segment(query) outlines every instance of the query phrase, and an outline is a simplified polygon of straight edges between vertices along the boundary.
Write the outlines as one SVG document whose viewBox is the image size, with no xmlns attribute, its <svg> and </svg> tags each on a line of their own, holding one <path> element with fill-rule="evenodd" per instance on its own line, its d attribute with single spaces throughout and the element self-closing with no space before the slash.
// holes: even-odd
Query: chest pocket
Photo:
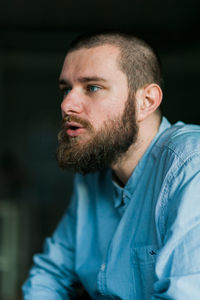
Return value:
<svg viewBox="0 0 200 300">
<path fill-rule="evenodd" d="M 136 299 L 139 300 L 143 299 L 146 300 L 150 300 L 152 295 L 153 295 L 153 285 L 155 281 L 155 264 L 158 254 L 158 249 L 156 245 L 149 245 L 147 246 L 135 247 L 131 249 L 131 254 L 133 266 L 133 274 L 134 278 L 136 295 Z"/>
</svg>

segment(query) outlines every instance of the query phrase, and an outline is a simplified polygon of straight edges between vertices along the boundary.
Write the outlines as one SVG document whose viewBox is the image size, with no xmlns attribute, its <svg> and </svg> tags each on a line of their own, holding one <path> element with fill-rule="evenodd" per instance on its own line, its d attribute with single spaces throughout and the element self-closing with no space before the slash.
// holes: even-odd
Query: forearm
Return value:
<svg viewBox="0 0 200 300">
<path fill-rule="evenodd" d="M 30 300 L 51 299 L 53 300 L 70 299 L 75 291 L 74 285 L 79 281 L 75 271 L 75 234 L 76 226 L 74 214 L 75 209 L 74 204 L 72 200 L 72 204 L 67 211 L 51 238 L 46 238 L 44 245 L 43 253 L 35 255 L 33 259 L 34 265 L 30 271 L 29 276 L 23 287 L 24 300 Z"/>
<path fill-rule="evenodd" d="M 177 300 L 190 300 L 199 299 L 200 295 L 200 273 L 198 274 L 190 274 L 181 276 L 171 277 L 163 279 L 162 280 L 155 283 L 154 288 L 154 294 L 151 299 L 152 300 L 166 300 L 170 299 Z"/>
<path fill-rule="evenodd" d="M 64 248 L 61 244 L 55 242 L 54 239 L 46 239 L 44 250 L 44 254 L 39 254 L 34 256 L 34 265 L 30 271 L 29 277 L 23 286 L 24 299 L 28 300 L 35 299 L 39 300 L 42 299 L 70 299 L 71 295 L 75 292 L 74 286 L 77 281 L 77 277 L 74 273 L 74 265 L 73 261 L 74 253 L 69 249 Z"/>
<path fill-rule="evenodd" d="M 65 299 L 66 300 L 70 299 L 69 293 L 63 289 L 61 287 L 54 279 L 48 276 L 48 274 L 37 274 L 37 276 L 31 276 L 23 286 L 23 290 L 24 300 L 36 300 L 34 299 L 41 300 L 47 299 L 50 300 L 61 300 Z"/>
</svg>

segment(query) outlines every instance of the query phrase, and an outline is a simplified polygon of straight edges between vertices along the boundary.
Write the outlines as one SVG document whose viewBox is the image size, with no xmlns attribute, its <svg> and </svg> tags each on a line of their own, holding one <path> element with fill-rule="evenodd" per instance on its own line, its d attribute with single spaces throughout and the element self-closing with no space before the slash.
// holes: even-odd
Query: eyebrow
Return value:
<svg viewBox="0 0 200 300">
<path fill-rule="evenodd" d="M 92 82 L 90 81 L 100 82 L 98 81 L 106 82 L 106 79 L 101 77 L 96 76 L 92 76 L 90 77 L 82 77 L 78 78 L 78 82 L 83 83 Z M 59 79 L 59 84 L 62 85 L 70 85 L 70 82 L 68 80 L 64 79 L 60 78 L 62 79 Z"/>
<path fill-rule="evenodd" d="M 106 80 L 104 78 L 96 76 L 90 76 L 92 77 L 87 77 L 79 78 L 78 81 L 80 82 L 84 82 L 82 83 L 87 82 L 94 81 L 98 82 L 101 81 L 105 82 Z"/>
</svg>

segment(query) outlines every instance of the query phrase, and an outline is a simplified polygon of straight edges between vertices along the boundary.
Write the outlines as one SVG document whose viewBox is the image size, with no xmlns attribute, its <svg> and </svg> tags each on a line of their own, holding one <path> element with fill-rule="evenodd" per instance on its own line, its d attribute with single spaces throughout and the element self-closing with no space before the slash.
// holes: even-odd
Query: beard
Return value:
<svg viewBox="0 0 200 300">
<path fill-rule="evenodd" d="M 74 116 L 69 116 L 71 122 L 72 121 L 82 124 L 91 136 L 85 143 L 81 136 L 81 142 L 78 137 L 71 137 L 67 135 L 65 126 L 66 122 L 63 119 L 62 128 L 58 135 L 57 161 L 60 167 L 67 170 L 72 170 L 78 173 L 84 174 L 103 170 L 120 161 L 131 145 L 137 141 L 138 127 L 136 122 L 135 103 L 134 98 L 129 96 L 125 104 L 125 107 L 122 115 L 106 121 L 102 125 L 101 129 L 95 132 L 93 126 L 87 121 Z"/>
</svg>

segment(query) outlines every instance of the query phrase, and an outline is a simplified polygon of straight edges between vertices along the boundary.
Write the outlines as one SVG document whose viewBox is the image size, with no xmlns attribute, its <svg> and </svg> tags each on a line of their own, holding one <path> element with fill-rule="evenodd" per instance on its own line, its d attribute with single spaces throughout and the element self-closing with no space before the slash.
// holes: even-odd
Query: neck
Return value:
<svg viewBox="0 0 200 300">
<path fill-rule="evenodd" d="M 122 186 L 124 186 L 127 182 L 133 172 L 139 161 L 149 146 L 151 142 L 157 133 L 160 125 L 160 117 L 156 115 L 157 116 L 154 115 L 144 120 L 138 124 L 138 136 L 136 142 L 130 146 L 127 152 L 120 159 L 116 164 L 111 166 L 113 173 L 114 179 Z"/>
</svg>

